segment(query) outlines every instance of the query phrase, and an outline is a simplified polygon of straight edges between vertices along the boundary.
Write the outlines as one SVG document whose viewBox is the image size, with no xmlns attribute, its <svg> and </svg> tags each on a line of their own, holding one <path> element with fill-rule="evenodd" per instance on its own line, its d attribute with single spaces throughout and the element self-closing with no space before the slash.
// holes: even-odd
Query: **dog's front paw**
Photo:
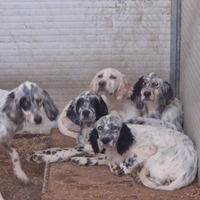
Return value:
<svg viewBox="0 0 200 200">
<path fill-rule="evenodd" d="M 14 173 L 21 182 L 25 184 L 29 183 L 29 179 L 23 170 L 18 170 L 14 169 Z"/>
<path fill-rule="evenodd" d="M 71 163 L 74 165 L 79 165 L 83 166 L 94 165 L 93 160 L 91 158 L 83 157 L 75 157 L 71 158 Z"/>
<path fill-rule="evenodd" d="M 28 155 L 27 156 L 26 160 L 31 163 L 35 162 L 33 163 L 40 163 L 38 164 L 42 163 L 46 163 L 45 162 L 43 159 L 44 156 L 39 152 L 40 153 L 34 152 L 32 152 Z"/>
<path fill-rule="evenodd" d="M 134 176 L 133 174 L 133 178 L 136 183 L 140 183 L 141 182 L 140 177 L 138 173 L 137 172 Z"/>
<path fill-rule="evenodd" d="M 113 170 L 116 175 L 119 176 L 124 176 L 125 172 L 124 174 L 124 170 L 119 166 L 121 165 L 117 165 Z"/>
<path fill-rule="evenodd" d="M 80 158 L 79 158 L 73 157 L 75 158 L 71 158 L 71 163 L 74 165 L 79 165 L 80 161 Z"/>
</svg>

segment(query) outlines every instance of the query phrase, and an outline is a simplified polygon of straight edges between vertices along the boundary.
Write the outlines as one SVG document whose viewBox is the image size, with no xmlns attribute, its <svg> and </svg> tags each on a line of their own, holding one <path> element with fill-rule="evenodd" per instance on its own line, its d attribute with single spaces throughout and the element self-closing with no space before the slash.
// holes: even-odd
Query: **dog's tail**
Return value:
<svg viewBox="0 0 200 200">
<path fill-rule="evenodd" d="M 139 175 L 139 177 L 142 183 L 146 186 L 150 188 L 162 190 L 166 190 L 170 191 L 172 190 L 179 189 L 188 185 L 193 182 L 193 181 L 195 178 L 197 169 L 195 169 L 191 172 L 192 171 L 185 172 L 179 176 L 179 177 L 172 181 L 171 179 L 167 180 L 167 179 L 161 182 L 157 180 L 156 179 L 149 176 L 149 172 L 145 169 L 143 168 Z"/>
</svg>

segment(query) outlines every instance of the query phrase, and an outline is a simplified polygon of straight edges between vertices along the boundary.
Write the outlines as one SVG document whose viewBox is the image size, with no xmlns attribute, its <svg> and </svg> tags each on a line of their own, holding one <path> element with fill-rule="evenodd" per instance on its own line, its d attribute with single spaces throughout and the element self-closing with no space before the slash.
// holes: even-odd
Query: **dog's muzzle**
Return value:
<svg viewBox="0 0 200 200">
<path fill-rule="evenodd" d="M 82 111 L 81 114 L 81 121 L 93 121 L 93 117 L 91 116 L 93 116 L 92 112 L 88 109 L 86 109 Z"/>
<path fill-rule="evenodd" d="M 151 92 L 149 91 L 145 91 L 144 94 L 145 98 L 148 99 L 149 99 L 150 95 L 151 97 Z"/>
<path fill-rule="evenodd" d="M 104 137 L 100 139 L 100 143 L 101 147 L 108 147 L 112 146 L 112 141 L 111 143 L 112 139 L 109 137 Z"/>
<path fill-rule="evenodd" d="M 108 144 L 111 140 L 111 138 L 107 137 L 103 138 L 102 139 L 102 143 L 104 144 Z"/>
<path fill-rule="evenodd" d="M 38 115 L 34 117 L 34 122 L 37 124 L 41 124 L 42 120 L 42 117 L 39 115 Z"/>
<path fill-rule="evenodd" d="M 98 88 L 98 92 L 106 92 L 106 85 L 107 85 L 106 81 L 100 81 L 98 85 L 99 87 Z"/>
</svg>

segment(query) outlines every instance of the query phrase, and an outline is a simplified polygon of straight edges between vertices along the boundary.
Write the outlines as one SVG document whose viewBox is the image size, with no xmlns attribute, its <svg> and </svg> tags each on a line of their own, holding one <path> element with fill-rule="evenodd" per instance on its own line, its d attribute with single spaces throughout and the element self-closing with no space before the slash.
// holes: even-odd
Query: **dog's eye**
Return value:
<svg viewBox="0 0 200 200">
<path fill-rule="evenodd" d="M 145 86 L 145 82 L 141 82 L 143 83 L 140 85 Z"/>
<path fill-rule="evenodd" d="M 100 131 L 103 130 L 103 126 L 99 126 L 96 128 Z"/>
<path fill-rule="evenodd" d="M 80 107 L 83 103 L 83 99 L 79 99 L 77 103 Z"/>
<path fill-rule="evenodd" d="M 112 125 L 111 130 L 117 130 L 119 128 L 117 126 L 113 126 Z"/>
<path fill-rule="evenodd" d="M 21 98 L 20 102 L 20 106 L 25 110 L 27 110 L 29 108 L 30 104 L 30 99 L 26 97 L 22 97 L 24 98 Z"/>
<path fill-rule="evenodd" d="M 36 99 L 35 100 L 38 105 L 42 100 L 41 98 L 40 98 Z"/>
<path fill-rule="evenodd" d="M 151 84 L 153 85 L 151 86 L 158 86 L 158 83 L 156 82 Z"/>
<path fill-rule="evenodd" d="M 28 106 L 29 103 L 28 102 L 24 100 L 23 103 L 24 106 Z"/>
<path fill-rule="evenodd" d="M 108 78 L 112 79 L 116 79 L 117 77 L 113 75 L 112 75 Z"/>
<path fill-rule="evenodd" d="M 103 76 L 101 73 L 98 77 L 98 78 L 102 78 Z"/>
<path fill-rule="evenodd" d="M 94 98 L 92 101 L 91 99 L 91 104 L 95 104 L 96 102 L 96 100 Z"/>
</svg>

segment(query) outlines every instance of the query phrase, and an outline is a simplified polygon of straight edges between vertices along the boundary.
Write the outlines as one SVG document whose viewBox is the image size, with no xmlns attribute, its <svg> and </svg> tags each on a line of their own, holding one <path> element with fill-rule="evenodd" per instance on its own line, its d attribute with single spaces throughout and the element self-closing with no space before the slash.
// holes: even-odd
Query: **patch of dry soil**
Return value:
<svg viewBox="0 0 200 200">
<path fill-rule="evenodd" d="M 42 164 L 40 165 L 28 163 L 26 160 L 26 155 L 34 150 L 40 150 L 48 148 L 49 142 L 49 135 L 43 135 L 17 135 L 16 136 L 13 142 L 15 148 L 19 154 L 21 162 L 22 168 L 30 179 L 30 183 L 27 185 L 23 185 L 16 177 L 13 172 L 12 165 L 9 157 L 4 151 L 0 149 L 0 190 L 5 200 L 39 200 L 41 196 L 43 180 L 44 172 L 44 165 Z"/>
</svg>

